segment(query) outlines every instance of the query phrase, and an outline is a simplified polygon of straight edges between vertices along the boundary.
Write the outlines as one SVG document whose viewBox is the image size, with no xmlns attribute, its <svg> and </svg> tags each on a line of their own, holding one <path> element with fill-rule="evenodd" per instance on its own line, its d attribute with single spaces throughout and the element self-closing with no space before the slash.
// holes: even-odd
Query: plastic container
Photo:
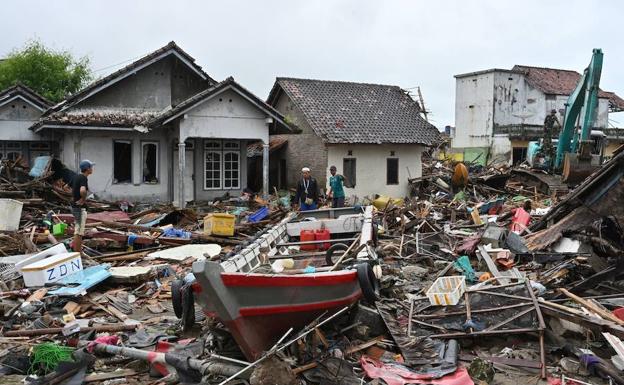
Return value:
<svg viewBox="0 0 624 385">
<path fill-rule="evenodd" d="M 464 294 L 466 286 L 465 280 L 465 276 L 451 276 L 447 277 L 441 277 L 436 280 L 431 287 L 427 290 L 426 294 L 432 306 L 441 306 L 456 305 Z"/>
<path fill-rule="evenodd" d="M 65 235 L 66 230 L 68 226 L 66 223 L 62 222 L 55 224 L 52 226 L 53 230 L 53 235 L 56 236 Z"/>
<path fill-rule="evenodd" d="M 315 240 L 317 241 L 330 240 L 331 238 L 331 234 L 329 230 L 327 229 L 317 229 L 319 230 L 315 230 Z M 331 243 L 323 243 L 318 246 L 322 250 L 328 250 L 331 245 Z"/>
<path fill-rule="evenodd" d="M 316 239 L 314 230 L 301 230 L 300 233 L 300 241 L 303 242 L 315 241 Z M 305 251 L 314 251 L 318 248 L 317 244 L 303 244 L 301 245 L 300 246 L 300 250 Z"/>
<path fill-rule="evenodd" d="M 206 235 L 233 236 L 235 231 L 235 216 L 231 214 L 219 213 L 212 213 L 204 216 L 204 232 Z"/>
<path fill-rule="evenodd" d="M 262 207 L 252 214 L 248 216 L 248 221 L 252 223 L 254 223 L 258 222 L 262 220 L 269 215 L 269 208 L 265 206 L 263 207 Z"/>
<path fill-rule="evenodd" d="M 80 271 L 83 270 L 80 253 L 75 252 L 65 253 L 57 254 L 22 267 L 21 271 L 23 275 L 25 286 L 30 287 L 35 287 L 44 286 L 45 284 L 54 282 Z"/>
<path fill-rule="evenodd" d="M 9 231 L 16 231 L 19 229 L 19 225 L 22 211 L 23 203 L 19 201 L 11 199 L 0 199 L 0 230 Z"/>
</svg>

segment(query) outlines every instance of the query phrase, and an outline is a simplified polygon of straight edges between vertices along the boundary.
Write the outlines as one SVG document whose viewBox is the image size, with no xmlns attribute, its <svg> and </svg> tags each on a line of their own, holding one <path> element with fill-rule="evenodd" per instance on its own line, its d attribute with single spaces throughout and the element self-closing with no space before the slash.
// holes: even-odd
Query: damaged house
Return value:
<svg viewBox="0 0 624 385">
<path fill-rule="evenodd" d="M 286 120 L 300 130 L 300 134 L 272 137 L 275 150 L 272 156 L 273 184 L 281 187 L 294 186 L 300 177 L 301 167 L 310 167 L 321 188 L 327 185 L 330 165 L 336 165 L 338 174 L 346 176 L 345 191 L 347 196 L 363 197 L 378 194 L 399 197 L 409 195 L 408 178 L 420 177 L 422 172 L 421 157 L 423 150 L 437 142 L 440 137 L 438 130 L 421 116 L 421 107 L 407 92 L 398 86 L 291 78 L 277 78 L 268 98 L 268 103 L 283 114 Z"/>
<path fill-rule="evenodd" d="M 20 159 L 25 164 L 29 164 L 32 159 L 42 155 L 49 155 L 58 150 L 58 143 L 54 135 L 38 135 L 27 129 L 38 120 L 44 111 L 51 107 L 52 103 L 24 85 L 17 85 L 0 92 L 0 160 L 5 159 L 15 160 Z"/>
<path fill-rule="evenodd" d="M 543 125 L 545 117 L 554 109 L 561 125 L 565 111 L 565 104 L 569 96 L 575 88 L 581 76 L 577 71 L 517 65 L 510 69 L 493 69 L 456 75 L 455 122 L 456 126 L 451 133 L 451 143 L 456 158 L 483 164 L 488 159 L 496 159 L 517 164 L 525 160 L 528 142 L 541 139 L 543 135 Z M 614 93 L 600 90 L 595 128 L 606 134 L 608 142 L 605 154 L 608 158 L 624 140 L 624 135 L 621 129 L 609 128 L 609 113 L 624 111 L 624 100 Z"/>
<path fill-rule="evenodd" d="M 258 141 L 267 145 L 271 134 L 291 132 L 281 114 L 230 78 L 220 82 L 213 79 L 196 64 L 194 59 L 172 42 L 92 84 L 46 111 L 38 122 L 31 126 L 32 134 L 44 137 L 55 137 L 58 141 L 58 156 L 68 167 L 76 169 L 81 159 L 89 159 L 96 163 L 95 172 L 89 179 L 90 190 L 105 199 L 126 199 L 134 201 L 176 201 L 181 207 L 188 201 L 209 199 L 228 193 L 234 196 L 239 195 L 246 186 L 247 174 L 246 151 L 248 141 Z M 268 144 L 263 155 L 263 187 L 268 190 Z"/>
</svg>

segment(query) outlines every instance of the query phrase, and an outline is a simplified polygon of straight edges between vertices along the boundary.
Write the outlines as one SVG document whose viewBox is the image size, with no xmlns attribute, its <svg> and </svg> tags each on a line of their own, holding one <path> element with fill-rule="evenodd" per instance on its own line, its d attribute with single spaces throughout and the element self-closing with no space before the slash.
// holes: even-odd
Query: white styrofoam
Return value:
<svg viewBox="0 0 624 385">
<path fill-rule="evenodd" d="M 19 229 L 19 224 L 21 216 L 22 211 L 23 203 L 19 201 L 11 199 L 0 199 L 0 230 L 9 231 L 15 231 Z"/>
<path fill-rule="evenodd" d="M 43 286 L 48 283 L 52 283 L 84 269 L 83 268 L 80 253 L 76 252 L 66 253 L 57 254 L 41 260 L 32 263 L 22 267 L 21 270 L 26 287 L 36 287 Z"/>
<path fill-rule="evenodd" d="M 176 261 L 182 261 L 190 257 L 194 257 L 196 260 L 205 258 L 205 254 L 209 257 L 213 257 L 217 255 L 221 252 L 221 246 L 214 244 L 189 244 L 153 252 L 148 255 L 144 260 L 149 260 L 158 259 Z"/>
</svg>

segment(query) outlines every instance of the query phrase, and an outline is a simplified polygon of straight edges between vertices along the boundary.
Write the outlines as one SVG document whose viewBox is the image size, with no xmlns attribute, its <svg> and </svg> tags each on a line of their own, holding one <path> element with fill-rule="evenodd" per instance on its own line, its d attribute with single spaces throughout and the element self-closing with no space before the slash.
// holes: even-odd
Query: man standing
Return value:
<svg viewBox="0 0 624 385">
<path fill-rule="evenodd" d="M 332 165 L 330 168 L 331 175 L 329 179 L 329 186 L 328 195 L 332 200 L 332 208 L 339 208 L 344 207 L 345 195 L 343 186 L 345 178 L 341 175 L 336 175 L 337 167 Z"/>
<path fill-rule="evenodd" d="M 84 160 L 79 163 L 80 173 L 75 176 L 72 183 L 72 213 L 74 217 L 74 234 L 73 247 L 74 251 L 82 252 L 82 240 L 85 230 L 87 215 L 86 206 L 86 202 L 88 191 L 88 176 L 92 174 L 95 163 L 88 160 Z"/>
<path fill-rule="evenodd" d="M 319 196 L 319 190 L 317 182 L 310 174 L 310 170 L 307 166 L 302 169 L 302 179 L 298 182 L 295 200 L 296 204 L 298 204 L 301 211 L 313 210 L 317 209 L 317 204 Z"/>
<path fill-rule="evenodd" d="M 559 128 L 560 126 L 557 116 L 556 117 L 557 111 L 554 109 L 552 109 L 550 115 L 546 116 L 544 123 L 544 136 L 542 146 L 542 151 L 544 155 L 550 159 L 552 159 L 553 155 L 552 137 L 555 129 Z"/>
</svg>

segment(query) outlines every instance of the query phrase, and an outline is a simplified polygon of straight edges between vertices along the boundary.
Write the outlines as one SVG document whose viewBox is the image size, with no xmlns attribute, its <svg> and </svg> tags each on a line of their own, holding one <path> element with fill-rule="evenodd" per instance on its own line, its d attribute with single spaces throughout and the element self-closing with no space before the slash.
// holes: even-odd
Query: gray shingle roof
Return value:
<svg viewBox="0 0 624 385">
<path fill-rule="evenodd" d="M 283 90 L 300 109 L 309 124 L 318 136 L 328 143 L 413 143 L 432 145 L 439 140 L 439 130 L 420 116 L 420 107 L 407 93 L 398 86 L 291 78 L 277 78 L 267 101 L 274 106 Z"/>
</svg>

